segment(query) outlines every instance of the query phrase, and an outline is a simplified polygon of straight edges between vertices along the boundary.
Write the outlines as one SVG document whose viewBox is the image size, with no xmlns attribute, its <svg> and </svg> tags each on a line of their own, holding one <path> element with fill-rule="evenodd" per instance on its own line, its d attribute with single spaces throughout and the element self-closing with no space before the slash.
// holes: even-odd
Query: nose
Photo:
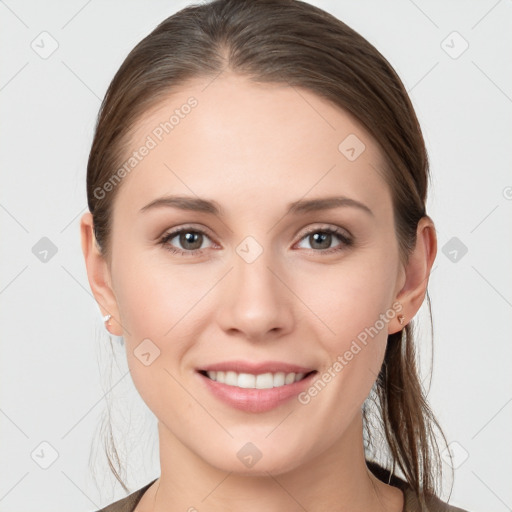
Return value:
<svg viewBox="0 0 512 512">
<path fill-rule="evenodd" d="M 221 298 L 217 314 L 218 323 L 224 331 L 231 335 L 238 335 L 252 341 L 263 341 L 270 338 L 274 339 L 292 331 L 294 322 L 293 294 L 287 286 L 287 279 L 285 271 L 280 270 L 282 266 L 275 264 L 265 250 L 256 260 L 249 263 L 235 253 L 233 259 L 233 268 L 223 281 L 224 283 L 219 293 Z"/>
</svg>

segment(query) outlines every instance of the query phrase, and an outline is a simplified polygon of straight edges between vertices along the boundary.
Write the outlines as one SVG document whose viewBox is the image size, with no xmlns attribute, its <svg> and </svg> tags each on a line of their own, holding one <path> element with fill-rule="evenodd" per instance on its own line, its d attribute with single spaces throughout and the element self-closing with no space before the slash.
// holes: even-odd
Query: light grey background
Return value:
<svg viewBox="0 0 512 512">
<path fill-rule="evenodd" d="M 159 475 L 154 419 L 135 392 L 124 361 L 123 347 L 114 339 L 117 362 L 110 373 L 110 345 L 88 285 L 79 239 L 79 218 L 86 210 L 85 171 L 96 115 L 107 86 L 129 50 L 159 22 L 190 2 L 152 1 L 25 1 L 0 0 L 0 115 L 1 119 L 0 186 L 1 265 L 0 270 L 1 379 L 0 412 L 0 512 L 94 510 L 124 496 L 122 489 L 112 481 L 100 450 L 89 462 L 90 449 L 108 398 L 114 405 L 113 423 L 119 427 L 121 457 L 130 464 L 126 480 L 133 491 Z M 434 317 L 434 372 L 428 398 L 450 442 L 456 468 L 451 502 L 472 511 L 512 511 L 510 477 L 512 409 L 511 363 L 512 273 L 512 151 L 512 4 L 511 0 L 451 1 L 401 0 L 312 1 L 346 22 L 373 43 L 391 61 L 410 92 L 429 148 L 433 181 L 427 208 L 437 225 L 439 250 L 429 285 Z M 424 306 L 420 312 L 424 373 L 429 369 L 430 345 Z M 51 240 L 58 252 L 45 254 L 37 244 L 43 236 Z M 49 57 L 42 53 L 50 50 L 54 39 L 59 46 Z"/>
</svg>

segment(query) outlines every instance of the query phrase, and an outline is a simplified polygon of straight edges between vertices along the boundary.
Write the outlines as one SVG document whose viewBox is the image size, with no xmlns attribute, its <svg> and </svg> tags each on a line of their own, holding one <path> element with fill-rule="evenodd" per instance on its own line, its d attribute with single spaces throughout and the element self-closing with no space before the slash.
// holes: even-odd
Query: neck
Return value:
<svg viewBox="0 0 512 512">
<path fill-rule="evenodd" d="M 292 512 L 318 512 L 328 510 L 340 512 L 361 512 L 369 510 L 391 512 L 403 512 L 403 494 L 399 489 L 388 485 L 376 478 L 366 466 L 362 434 L 362 420 L 359 415 L 336 445 L 329 448 L 288 471 L 261 471 L 257 474 L 242 474 L 235 471 L 224 471 L 209 464 L 177 439 L 165 426 L 159 423 L 161 476 L 144 495 L 137 508 L 137 512 L 152 512 L 197 511 L 220 512 L 244 510 L 244 512 L 280 512 L 284 510 Z"/>
</svg>

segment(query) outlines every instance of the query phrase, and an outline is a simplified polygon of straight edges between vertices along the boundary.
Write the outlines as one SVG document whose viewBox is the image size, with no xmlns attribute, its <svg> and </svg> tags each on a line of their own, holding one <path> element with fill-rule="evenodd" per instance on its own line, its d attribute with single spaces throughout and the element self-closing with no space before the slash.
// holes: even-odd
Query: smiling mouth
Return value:
<svg viewBox="0 0 512 512">
<path fill-rule="evenodd" d="M 231 371 L 213 371 L 199 370 L 199 373 L 212 380 L 229 386 L 250 389 L 268 389 L 286 386 L 300 381 L 317 372 L 316 369 L 307 373 L 283 372 L 270 372 L 255 374 Z"/>
</svg>

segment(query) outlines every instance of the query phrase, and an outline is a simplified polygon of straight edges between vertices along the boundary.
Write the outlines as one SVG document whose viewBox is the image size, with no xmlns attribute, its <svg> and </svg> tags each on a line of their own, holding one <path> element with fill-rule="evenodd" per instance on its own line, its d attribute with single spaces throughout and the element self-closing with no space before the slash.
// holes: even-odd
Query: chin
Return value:
<svg viewBox="0 0 512 512">
<path fill-rule="evenodd" d="M 268 477 L 269 473 L 274 476 L 292 471 L 301 463 L 295 459 L 286 459 L 281 456 L 277 459 L 275 452 L 273 457 L 265 457 L 265 454 L 260 452 L 261 458 L 257 459 L 256 450 L 254 450 L 254 461 L 250 460 L 250 455 L 246 455 L 242 452 L 239 458 L 238 453 L 235 459 L 226 457 L 226 453 L 220 454 L 220 460 L 210 461 L 212 465 L 223 471 L 237 474 L 241 476 Z M 249 460 L 244 461 L 245 458 L 249 458 Z M 250 453 L 248 449 L 246 453 Z"/>
</svg>

